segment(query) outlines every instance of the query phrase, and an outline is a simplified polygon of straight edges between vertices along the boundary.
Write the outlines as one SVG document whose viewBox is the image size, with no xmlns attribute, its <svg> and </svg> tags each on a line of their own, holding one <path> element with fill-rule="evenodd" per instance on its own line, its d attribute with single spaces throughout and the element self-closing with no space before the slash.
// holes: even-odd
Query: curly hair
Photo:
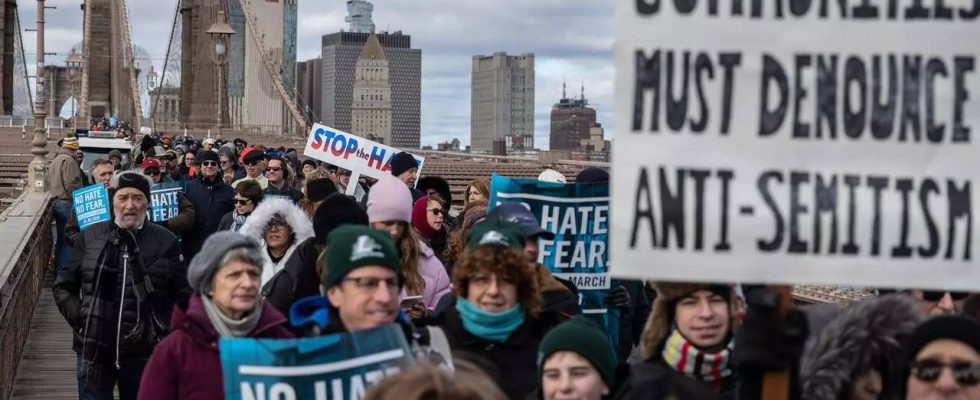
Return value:
<svg viewBox="0 0 980 400">
<path fill-rule="evenodd" d="M 453 289 L 456 296 L 462 298 L 468 298 L 469 281 L 476 274 L 480 272 L 487 272 L 495 275 L 499 278 L 505 278 L 514 282 L 517 287 L 518 302 L 528 314 L 533 316 L 540 312 L 542 303 L 534 273 L 528 267 L 529 262 L 527 254 L 522 249 L 495 245 L 487 245 L 474 248 L 464 253 L 461 259 L 455 268 L 455 276 L 453 282 Z"/>
<path fill-rule="evenodd" d="M 484 218 L 487 205 L 487 201 L 479 200 L 472 203 L 468 203 L 463 212 L 462 224 L 449 236 L 446 248 L 443 254 L 446 260 L 445 265 L 454 265 L 461 258 L 469 231 L 476 222 L 477 216 L 466 217 L 477 213 L 470 213 L 474 209 L 482 209 Z"/>
<path fill-rule="evenodd" d="M 399 252 L 402 270 L 405 280 L 405 289 L 408 296 L 422 295 L 425 288 L 425 283 L 420 270 L 420 264 L 419 259 L 421 256 L 419 244 L 420 239 L 409 224 L 403 221 L 398 221 L 402 228 L 402 235 L 396 242 Z"/>
</svg>

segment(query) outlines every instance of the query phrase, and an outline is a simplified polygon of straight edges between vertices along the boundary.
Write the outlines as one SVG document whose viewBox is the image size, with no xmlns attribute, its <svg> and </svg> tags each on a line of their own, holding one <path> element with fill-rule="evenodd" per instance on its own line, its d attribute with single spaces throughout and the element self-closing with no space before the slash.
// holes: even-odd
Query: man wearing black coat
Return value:
<svg viewBox="0 0 980 400">
<path fill-rule="evenodd" d="M 189 261 L 197 254 L 207 237 L 217 231 L 222 217 L 234 208 L 234 191 L 231 186 L 225 184 L 218 172 L 219 156 L 212 151 L 202 152 L 200 177 L 187 182 L 186 196 L 192 203 L 195 211 L 194 228 L 183 236 L 183 255 L 185 261 Z"/>
</svg>

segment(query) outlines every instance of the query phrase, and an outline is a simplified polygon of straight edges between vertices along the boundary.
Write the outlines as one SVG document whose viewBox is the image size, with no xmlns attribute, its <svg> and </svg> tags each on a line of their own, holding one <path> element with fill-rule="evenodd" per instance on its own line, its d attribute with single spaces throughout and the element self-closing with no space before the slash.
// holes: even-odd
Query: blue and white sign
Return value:
<svg viewBox="0 0 980 400">
<path fill-rule="evenodd" d="M 376 329 L 311 338 L 295 339 L 220 339 L 219 345 L 226 400 L 283 399 L 309 399 L 314 400 L 361 399 L 369 386 L 415 363 L 402 329 L 393 323 Z"/>
<path fill-rule="evenodd" d="M 168 182 L 154 185 L 150 193 L 151 197 L 150 206 L 147 211 L 148 217 L 152 222 L 162 222 L 171 219 L 179 214 L 180 200 L 180 193 L 184 190 L 180 182 Z"/>
<path fill-rule="evenodd" d="M 608 183 L 594 184 L 564 184 L 525 179 L 515 179 L 494 175 L 491 181 L 491 192 L 489 210 L 504 202 L 519 202 L 532 211 L 542 228 L 557 235 L 553 240 L 539 239 L 539 251 L 538 262 L 548 268 L 555 276 L 572 281 L 580 291 L 580 305 L 584 314 L 592 318 L 603 327 L 615 349 L 618 345 L 619 329 L 619 310 L 605 306 L 605 300 L 608 290 L 619 285 L 610 278 L 607 252 L 609 224 L 609 187 Z"/>
<path fill-rule="evenodd" d="M 84 230 L 88 227 L 99 222 L 110 220 L 110 202 L 108 194 L 103 184 L 100 183 L 76 190 L 72 192 L 73 204 L 76 217 L 79 224 L 80 230 Z"/>
</svg>

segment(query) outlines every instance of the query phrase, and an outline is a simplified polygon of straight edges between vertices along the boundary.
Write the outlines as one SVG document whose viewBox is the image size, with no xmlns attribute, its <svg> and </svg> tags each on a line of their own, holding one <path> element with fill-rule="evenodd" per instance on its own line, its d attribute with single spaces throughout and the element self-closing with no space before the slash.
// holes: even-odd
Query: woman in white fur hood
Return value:
<svg viewBox="0 0 980 400">
<path fill-rule="evenodd" d="M 295 205 L 289 200 L 283 198 L 267 197 L 255 209 L 241 228 L 240 233 L 253 238 L 261 244 L 265 265 L 262 270 L 261 281 L 262 287 L 285 267 L 287 261 L 298 245 L 307 239 L 314 236 L 314 230 L 311 222 L 304 211 Z"/>
</svg>

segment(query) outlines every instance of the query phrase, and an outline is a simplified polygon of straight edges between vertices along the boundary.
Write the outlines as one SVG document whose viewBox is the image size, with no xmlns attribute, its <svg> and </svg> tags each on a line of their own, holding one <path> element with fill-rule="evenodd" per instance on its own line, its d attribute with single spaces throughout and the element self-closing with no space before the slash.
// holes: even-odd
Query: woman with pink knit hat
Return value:
<svg viewBox="0 0 980 400">
<path fill-rule="evenodd" d="M 450 280 L 443 265 L 429 246 L 422 242 L 410 225 L 412 217 L 413 202 L 411 193 L 406 185 L 394 177 L 385 176 L 372 187 L 368 195 L 367 208 L 370 225 L 376 229 L 387 231 L 393 238 L 399 251 L 400 259 L 405 281 L 401 295 L 403 300 L 402 305 L 408 315 L 415 319 L 427 317 L 437 304 L 440 298 L 450 292 Z M 419 296 L 421 301 L 414 300 Z"/>
</svg>

